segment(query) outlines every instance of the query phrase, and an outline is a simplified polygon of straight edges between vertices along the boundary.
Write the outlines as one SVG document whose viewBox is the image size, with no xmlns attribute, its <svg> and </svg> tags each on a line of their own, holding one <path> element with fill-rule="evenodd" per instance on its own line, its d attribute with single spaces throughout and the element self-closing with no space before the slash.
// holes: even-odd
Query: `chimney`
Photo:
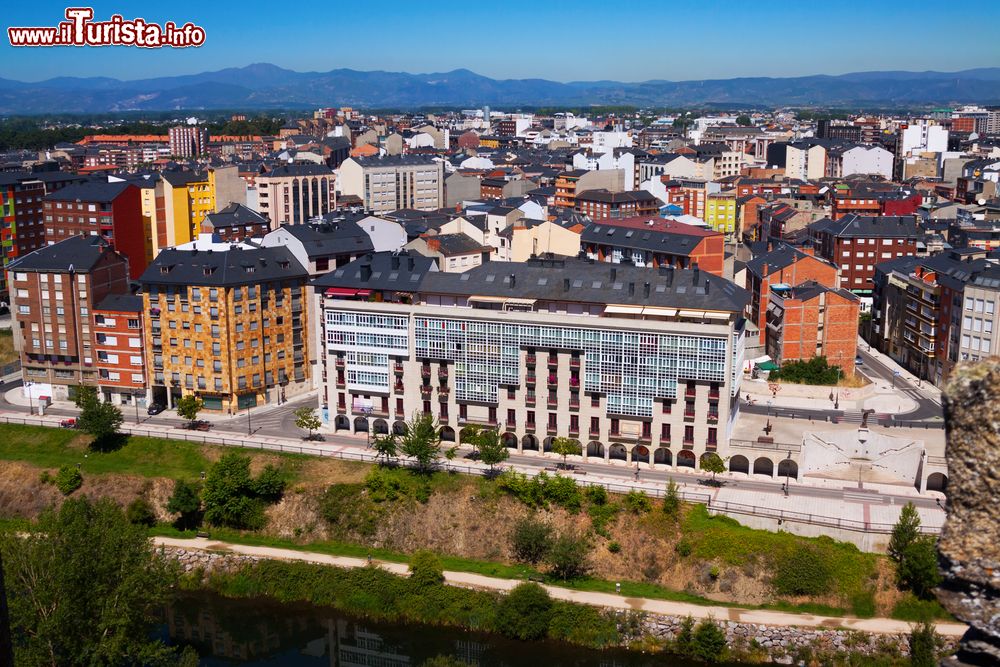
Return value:
<svg viewBox="0 0 1000 667">
<path fill-rule="evenodd" d="M 644 298 L 649 298 L 650 294 L 650 287 L 651 287 L 649 282 L 645 282 L 644 284 L 643 293 Z"/>
<path fill-rule="evenodd" d="M 698 263 L 694 263 L 692 266 L 693 276 L 693 284 L 696 285 L 700 277 L 700 271 Z"/>
<path fill-rule="evenodd" d="M 370 264 L 362 264 L 360 268 L 360 277 L 363 282 L 367 282 L 371 278 L 372 272 Z"/>
<path fill-rule="evenodd" d="M 633 282 L 629 282 L 628 285 L 628 292 L 629 296 L 634 296 L 635 292 L 635 283 Z"/>
<path fill-rule="evenodd" d="M 511 273 L 509 276 L 509 281 L 510 287 L 512 290 L 515 286 L 516 280 L 515 274 Z"/>
<path fill-rule="evenodd" d="M 704 282 L 705 294 L 708 295 L 710 291 L 710 283 L 709 279 L 706 278 Z"/>
</svg>

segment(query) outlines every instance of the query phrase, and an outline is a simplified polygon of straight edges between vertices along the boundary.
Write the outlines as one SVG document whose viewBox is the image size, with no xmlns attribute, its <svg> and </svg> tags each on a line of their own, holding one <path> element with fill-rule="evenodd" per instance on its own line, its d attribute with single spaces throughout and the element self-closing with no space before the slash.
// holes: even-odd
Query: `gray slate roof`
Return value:
<svg viewBox="0 0 1000 667">
<path fill-rule="evenodd" d="M 153 284 L 213 286 L 221 287 L 260 283 L 308 277 L 307 272 L 286 247 L 243 248 L 237 244 L 225 251 L 163 249 L 139 279 L 143 286 Z"/>
<path fill-rule="evenodd" d="M 90 271 L 110 248 L 109 244 L 99 236 L 80 235 L 68 238 L 52 245 L 40 248 L 12 261 L 7 269 L 14 271 L 27 271 L 68 273 L 71 265 L 76 273 L 85 273 Z"/>
</svg>

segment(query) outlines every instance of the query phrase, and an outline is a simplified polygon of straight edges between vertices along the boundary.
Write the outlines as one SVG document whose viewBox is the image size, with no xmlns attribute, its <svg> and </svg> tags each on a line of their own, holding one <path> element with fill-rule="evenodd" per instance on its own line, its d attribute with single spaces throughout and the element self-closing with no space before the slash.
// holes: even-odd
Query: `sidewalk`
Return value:
<svg viewBox="0 0 1000 667">
<path fill-rule="evenodd" d="M 885 618 L 860 619 L 848 617 L 829 617 L 733 607 L 707 606 L 656 599 L 627 597 L 613 594 L 581 591 L 549 585 L 543 586 L 555 599 L 593 606 L 623 610 L 638 610 L 660 615 L 691 616 L 696 619 L 709 618 L 734 622 L 778 626 L 794 626 L 827 629 L 840 628 L 878 634 L 903 634 L 911 632 L 911 623 Z M 221 551 L 264 558 L 308 562 L 344 568 L 358 568 L 369 565 L 366 559 L 270 547 L 261 547 L 219 542 L 206 538 L 185 539 L 162 537 L 153 537 L 153 543 L 158 546 L 207 551 Z M 465 572 L 444 571 L 445 582 L 454 586 L 501 591 L 509 591 L 521 582 L 514 579 L 503 579 Z M 941 636 L 961 637 L 967 628 L 963 623 L 936 623 L 936 630 Z M 373 560 L 375 565 L 397 575 L 407 575 L 409 568 L 406 564 Z"/>
</svg>

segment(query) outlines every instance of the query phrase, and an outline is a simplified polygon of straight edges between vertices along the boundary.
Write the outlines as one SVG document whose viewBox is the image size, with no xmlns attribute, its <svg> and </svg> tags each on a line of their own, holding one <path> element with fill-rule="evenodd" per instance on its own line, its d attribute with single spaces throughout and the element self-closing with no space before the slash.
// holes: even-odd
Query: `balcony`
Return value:
<svg viewBox="0 0 1000 667">
<path fill-rule="evenodd" d="M 600 429 L 591 427 L 588 432 L 591 437 L 600 437 Z"/>
<path fill-rule="evenodd" d="M 571 398 L 569 402 L 569 408 L 572 410 L 579 410 L 580 406 L 580 402 L 579 399 L 573 398 Z"/>
<path fill-rule="evenodd" d="M 558 377 L 554 375 L 549 375 L 547 378 L 547 383 L 548 387 L 553 388 L 558 386 Z"/>
<path fill-rule="evenodd" d="M 714 414 L 711 413 L 707 415 L 707 422 L 711 424 L 717 424 L 719 419 L 719 415 L 717 414 L 718 413 Z"/>
<path fill-rule="evenodd" d="M 394 373 L 398 375 L 402 375 L 404 372 L 403 362 L 396 362 L 394 365 Z"/>
<path fill-rule="evenodd" d="M 525 432 L 530 433 L 534 433 L 536 429 L 536 424 L 533 422 L 529 422 L 525 424 L 524 428 Z"/>
<path fill-rule="evenodd" d="M 346 360 L 342 357 L 337 357 L 335 361 L 335 367 L 340 368 L 344 368 L 346 365 Z"/>
<path fill-rule="evenodd" d="M 526 365 L 532 367 L 536 365 L 536 355 L 533 353 L 528 353 L 525 358 Z"/>
<path fill-rule="evenodd" d="M 438 420 L 439 424 L 448 424 L 450 420 L 450 417 L 446 414 L 439 414 L 438 416 Z"/>
<path fill-rule="evenodd" d="M 525 380 L 526 384 L 531 385 L 535 385 L 536 383 L 537 378 L 534 374 L 530 374 L 526 376 Z"/>
<path fill-rule="evenodd" d="M 429 385 L 420 385 L 420 392 L 422 397 L 426 398 L 430 397 L 432 393 L 433 387 Z"/>
<path fill-rule="evenodd" d="M 546 432 L 549 434 L 553 435 L 557 434 L 558 430 L 558 429 L 557 425 L 553 424 L 547 424 L 546 428 Z"/>
<path fill-rule="evenodd" d="M 442 380 L 446 380 L 449 376 L 449 371 L 447 367 L 443 366 L 438 369 L 438 377 Z"/>
<path fill-rule="evenodd" d="M 694 441 L 690 439 L 684 439 L 683 442 L 683 448 L 686 449 L 693 449 L 694 445 Z"/>
<path fill-rule="evenodd" d="M 421 367 L 421 376 L 424 378 L 430 378 L 431 376 L 431 367 L 425 365 Z"/>
<path fill-rule="evenodd" d="M 512 429 L 516 428 L 516 421 L 513 419 L 506 419 L 505 424 L 508 429 Z"/>
<path fill-rule="evenodd" d="M 579 369 L 581 366 L 581 357 L 570 357 L 569 364 L 570 368 Z"/>
<path fill-rule="evenodd" d="M 396 382 L 394 385 L 394 391 L 397 393 L 403 393 L 404 389 L 404 386 L 402 382 Z"/>
<path fill-rule="evenodd" d="M 550 355 L 548 358 L 548 367 L 551 368 L 556 368 L 558 365 L 558 358 L 559 357 Z"/>
<path fill-rule="evenodd" d="M 578 426 L 574 427 L 575 426 L 570 426 L 569 429 L 569 435 L 572 436 L 578 436 L 580 432 L 580 430 Z"/>
<path fill-rule="evenodd" d="M 696 388 L 694 387 L 687 387 L 684 396 L 687 398 L 695 398 L 696 396 Z"/>
<path fill-rule="evenodd" d="M 651 444 L 652 440 L 652 433 L 643 433 L 638 438 L 638 442 L 646 444 Z"/>
<path fill-rule="evenodd" d="M 720 397 L 720 391 L 717 389 L 715 389 L 710 391 L 708 397 L 709 399 L 714 401 L 718 401 Z"/>
<path fill-rule="evenodd" d="M 536 404 L 536 396 L 532 395 L 530 395 L 525 397 L 525 404 L 528 406 L 535 406 Z"/>
<path fill-rule="evenodd" d="M 450 387 L 446 385 L 441 385 L 438 390 L 440 395 L 445 396 L 449 395 L 450 393 Z"/>
<path fill-rule="evenodd" d="M 336 381 L 336 387 L 342 389 L 346 387 L 346 383 L 344 378 L 338 377 Z"/>
<path fill-rule="evenodd" d="M 685 410 L 684 412 L 684 416 L 685 420 L 693 420 L 695 417 L 695 411 L 693 410 Z"/>
<path fill-rule="evenodd" d="M 558 399 L 555 397 L 549 397 L 547 400 L 547 407 L 551 408 L 555 408 L 558 407 Z"/>
</svg>

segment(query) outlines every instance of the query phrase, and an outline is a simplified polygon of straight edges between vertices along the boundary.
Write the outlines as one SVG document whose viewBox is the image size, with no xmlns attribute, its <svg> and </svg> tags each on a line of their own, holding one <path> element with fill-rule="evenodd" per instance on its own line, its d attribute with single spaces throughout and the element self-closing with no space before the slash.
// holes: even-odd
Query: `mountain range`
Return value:
<svg viewBox="0 0 1000 667">
<path fill-rule="evenodd" d="M 593 81 L 558 82 L 544 79 L 492 79 L 464 69 L 430 74 L 336 69 L 325 72 L 298 72 L 265 63 L 196 74 L 125 81 L 106 77 L 60 77 L 32 83 L 0 78 L 0 114 L 25 114 L 80 112 L 96 113 L 136 110 L 280 109 L 346 106 L 361 108 L 393 108 L 493 106 L 576 106 L 589 105 L 682 106 L 709 105 L 772 107 L 786 105 L 813 106 L 892 107 L 963 103 L 1000 104 L 1000 66 L 954 72 L 879 71 L 781 78 L 764 77 L 678 81 L 654 80 L 641 82 Z"/>
</svg>

